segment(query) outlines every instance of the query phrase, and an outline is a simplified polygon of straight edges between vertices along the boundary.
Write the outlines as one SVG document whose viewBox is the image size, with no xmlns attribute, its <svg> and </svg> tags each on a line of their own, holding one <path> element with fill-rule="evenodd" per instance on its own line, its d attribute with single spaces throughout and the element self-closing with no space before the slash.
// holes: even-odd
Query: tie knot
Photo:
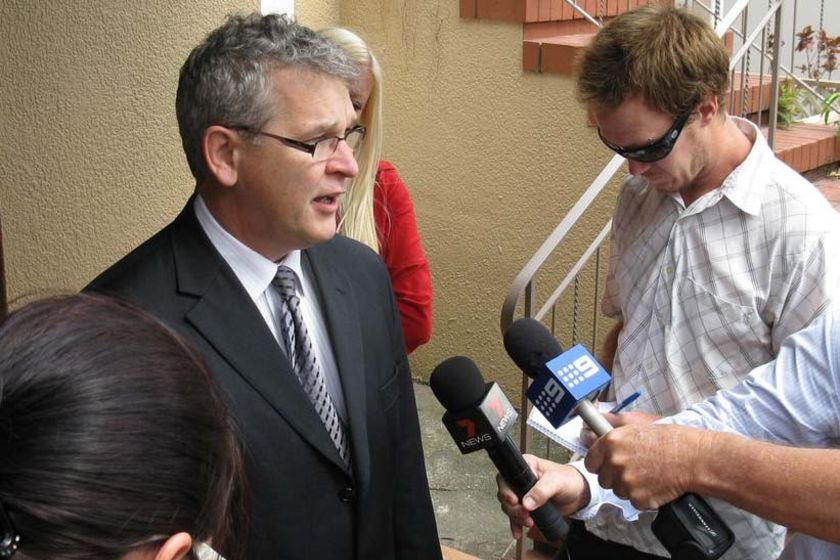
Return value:
<svg viewBox="0 0 840 560">
<path fill-rule="evenodd" d="M 279 265 L 275 276 L 272 281 L 272 285 L 285 295 L 296 295 L 296 273 L 290 268 L 284 265 Z"/>
</svg>

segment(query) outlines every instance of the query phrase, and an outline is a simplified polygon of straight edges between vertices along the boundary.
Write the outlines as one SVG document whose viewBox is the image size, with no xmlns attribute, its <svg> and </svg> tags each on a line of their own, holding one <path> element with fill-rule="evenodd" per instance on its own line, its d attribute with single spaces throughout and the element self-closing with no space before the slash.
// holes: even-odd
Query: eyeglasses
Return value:
<svg viewBox="0 0 840 560">
<path fill-rule="evenodd" d="M 598 134 L 601 141 L 609 148 L 618 154 L 630 160 L 645 163 L 651 163 L 663 159 L 669 155 L 678 139 L 691 113 L 691 110 L 678 117 L 674 122 L 670 129 L 661 137 L 644 146 L 636 148 L 624 148 L 608 142 L 601 134 L 600 127 L 598 130 Z"/>
<path fill-rule="evenodd" d="M 310 154 L 316 160 L 323 160 L 328 158 L 334 154 L 337 149 L 340 142 L 343 140 L 354 153 L 361 147 L 365 136 L 366 130 L 365 126 L 357 125 L 347 130 L 344 136 L 333 136 L 325 137 L 313 143 L 308 143 L 298 140 L 285 137 L 262 131 L 254 131 L 248 127 L 240 126 L 234 126 L 229 128 L 240 130 L 275 139 L 287 146 Z"/>
</svg>

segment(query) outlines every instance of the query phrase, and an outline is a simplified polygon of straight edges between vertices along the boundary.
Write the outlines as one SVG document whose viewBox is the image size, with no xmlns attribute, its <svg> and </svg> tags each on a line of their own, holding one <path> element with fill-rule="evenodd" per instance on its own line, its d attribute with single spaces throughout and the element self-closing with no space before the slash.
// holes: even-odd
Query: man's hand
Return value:
<svg viewBox="0 0 840 560">
<path fill-rule="evenodd" d="M 615 429 L 596 441 L 585 458 L 585 465 L 589 471 L 598 474 L 600 486 L 613 489 L 616 495 L 629 500 L 637 509 L 655 509 L 692 490 L 704 459 L 714 453 L 714 432 L 674 425 L 636 424 Z"/>
<path fill-rule="evenodd" d="M 536 528 L 529 513 L 551 499 L 563 516 L 567 516 L 587 505 L 590 498 L 589 488 L 582 476 L 576 469 L 536 457 L 525 453 L 524 458 L 537 478 L 537 482 L 523 498 L 521 503 L 516 495 L 500 475 L 496 476 L 498 488 L 497 496 L 502 510 L 510 519 L 511 534 L 518 540 L 522 535 L 522 526 L 529 529 L 528 535 L 532 538 L 545 541 Z"/>
<path fill-rule="evenodd" d="M 661 417 L 653 414 L 633 411 L 619 414 L 603 413 L 604 418 L 615 428 L 628 425 L 653 423 Z M 587 448 L 591 447 L 599 437 L 584 423 L 580 433 L 580 437 L 583 443 Z"/>
</svg>

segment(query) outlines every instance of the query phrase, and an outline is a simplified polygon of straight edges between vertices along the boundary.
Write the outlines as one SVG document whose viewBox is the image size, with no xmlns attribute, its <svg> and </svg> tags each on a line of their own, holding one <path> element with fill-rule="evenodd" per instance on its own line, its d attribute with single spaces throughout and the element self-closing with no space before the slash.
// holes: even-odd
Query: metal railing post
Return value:
<svg viewBox="0 0 840 560">
<path fill-rule="evenodd" d="M 773 48 L 771 72 L 771 87 L 770 110 L 768 126 L 768 144 L 772 151 L 774 145 L 778 114 L 779 80 L 780 52 L 782 17 L 782 6 L 783 2 L 781 2 L 775 14 L 774 23 L 774 32 L 776 39 L 773 44 Z"/>
</svg>

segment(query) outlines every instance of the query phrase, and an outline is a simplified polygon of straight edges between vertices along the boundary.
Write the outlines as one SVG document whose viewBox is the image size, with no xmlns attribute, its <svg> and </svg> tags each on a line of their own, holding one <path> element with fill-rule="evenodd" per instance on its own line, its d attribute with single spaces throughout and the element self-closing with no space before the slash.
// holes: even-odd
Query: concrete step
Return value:
<svg viewBox="0 0 840 560">
<path fill-rule="evenodd" d="M 585 19 L 569 4 L 562 0 L 460 0 L 460 17 L 465 18 L 472 18 L 502 21 L 511 21 L 527 23 L 568 21 Z M 619 14 L 643 5 L 652 4 L 672 5 L 674 0 L 577 0 L 577 5 L 594 18 L 614 17 Z"/>
<path fill-rule="evenodd" d="M 774 149 L 777 157 L 799 172 L 803 173 L 840 161 L 840 140 L 836 139 L 836 127 L 818 124 L 794 123 L 785 129 L 777 128 Z M 762 131 L 767 135 L 766 126 Z"/>
</svg>

